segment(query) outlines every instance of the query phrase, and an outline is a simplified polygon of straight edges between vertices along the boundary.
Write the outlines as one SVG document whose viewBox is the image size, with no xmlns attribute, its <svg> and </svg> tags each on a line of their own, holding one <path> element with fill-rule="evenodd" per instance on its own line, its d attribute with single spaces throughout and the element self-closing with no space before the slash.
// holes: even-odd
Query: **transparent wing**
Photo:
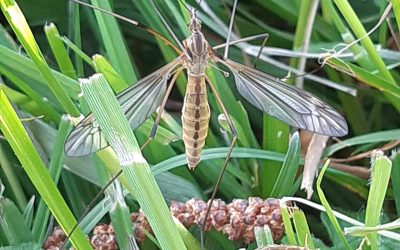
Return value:
<svg viewBox="0 0 400 250">
<path fill-rule="evenodd" d="M 243 65 L 230 60 L 226 60 L 219 59 L 220 62 L 228 67 L 233 73 L 238 91 L 243 97 L 253 105 L 264 112 L 292 126 L 311 131 L 320 134 L 331 136 L 345 136 L 348 132 L 348 128 L 345 119 L 336 111 L 331 107 L 323 102 L 313 95 L 303 90 L 299 89 L 269 75 L 252 68 L 247 67 Z"/>
<path fill-rule="evenodd" d="M 176 67 L 182 63 L 181 58 L 178 58 L 173 61 L 137 82 L 137 83 L 118 94 L 117 98 L 121 106 L 122 111 L 124 112 L 132 128 L 135 129 L 141 125 L 160 105 L 165 94 L 168 80 L 171 73 Z M 108 146 L 107 142 L 93 115 L 90 114 L 77 125 L 67 138 L 65 145 L 65 152 L 67 156 L 77 157 L 87 155 L 95 152 Z"/>
</svg>

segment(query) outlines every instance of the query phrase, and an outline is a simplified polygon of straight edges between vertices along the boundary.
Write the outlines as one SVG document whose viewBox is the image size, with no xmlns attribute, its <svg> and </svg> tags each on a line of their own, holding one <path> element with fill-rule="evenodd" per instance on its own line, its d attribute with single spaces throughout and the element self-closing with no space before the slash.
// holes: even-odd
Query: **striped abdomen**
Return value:
<svg viewBox="0 0 400 250">
<path fill-rule="evenodd" d="M 207 97 L 207 91 L 204 77 L 194 77 L 189 75 L 186 93 L 182 112 L 183 136 L 187 158 L 189 168 L 193 170 L 196 167 L 200 160 L 200 156 L 207 136 L 210 117 L 210 110 Z"/>
</svg>

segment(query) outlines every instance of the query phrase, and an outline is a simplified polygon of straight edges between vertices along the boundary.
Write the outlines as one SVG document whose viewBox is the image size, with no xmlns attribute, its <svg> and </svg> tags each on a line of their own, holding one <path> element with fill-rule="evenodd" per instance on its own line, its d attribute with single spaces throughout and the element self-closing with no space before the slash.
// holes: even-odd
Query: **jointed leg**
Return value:
<svg viewBox="0 0 400 250">
<path fill-rule="evenodd" d="M 162 113 L 164 110 L 165 105 L 168 99 L 173 86 L 175 86 L 174 85 L 179 74 L 183 69 L 184 68 L 179 68 L 174 75 L 169 85 L 159 109 L 155 122 L 153 124 L 150 134 L 149 138 L 146 141 L 141 147 L 141 151 L 142 150 L 154 139 L 159 123 L 160 122 Z"/>
<path fill-rule="evenodd" d="M 68 242 L 72 235 L 85 217 L 90 211 L 101 196 L 110 185 L 123 173 L 123 172 L 122 168 L 116 175 L 112 177 L 112 178 L 96 195 L 89 204 L 90 205 L 87 205 L 83 213 L 78 220 L 67 236 L 62 245 L 60 248 L 60 249 L 64 249 L 64 247 Z"/>
<path fill-rule="evenodd" d="M 238 43 L 250 41 L 259 39 L 263 39 L 263 41 L 260 47 L 260 49 L 256 57 L 254 62 L 253 67 L 256 68 L 256 65 L 259 59 L 267 41 L 269 37 L 269 34 L 267 33 L 263 33 L 265 34 L 261 34 L 243 38 L 239 39 L 235 41 L 229 42 L 229 44 L 227 45 L 227 43 L 221 44 L 213 47 L 214 50 L 219 49 L 224 47 L 227 46 L 230 46 Z"/>
<path fill-rule="evenodd" d="M 252 36 L 246 37 L 233 41 L 229 42 L 229 46 L 237 44 L 242 42 L 246 42 L 259 39 L 268 39 L 269 35 L 268 33 L 262 33 L 264 34 L 260 34 Z M 220 49 L 224 47 L 225 47 L 226 43 L 224 43 L 213 47 L 213 49 L 218 50 L 216 49 Z"/>
<path fill-rule="evenodd" d="M 204 241 L 204 232 L 207 221 L 211 208 L 213 201 L 214 200 L 219 187 L 223 176 L 226 170 L 227 166 L 229 160 L 238 136 L 237 132 L 231 119 L 220 97 L 217 92 L 215 87 L 208 77 L 206 75 L 206 80 L 210 87 L 212 92 L 214 95 L 227 120 L 230 130 L 232 134 L 233 138 L 229 147 L 228 153 L 223 165 L 222 169 L 218 178 L 209 202 L 206 213 L 203 223 L 201 227 L 201 243 L 203 249 L 204 244 L 203 239 Z"/>
<path fill-rule="evenodd" d="M 253 65 L 253 68 L 256 68 L 256 65 L 261 55 L 263 48 L 264 48 L 267 41 L 269 37 L 269 36 L 268 32 L 265 37 L 258 53 Z"/>
<path fill-rule="evenodd" d="M 234 0 L 233 7 L 232 11 L 231 16 L 229 27 L 228 33 L 227 35 L 227 39 L 225 47 L 224 55 L 224 59 L 227 59 L 228 55 L 229 45 L 231 33 L 232 33 L 234 20 L 235 14 L 236 9 L 238 0 Z"/>
</svg>

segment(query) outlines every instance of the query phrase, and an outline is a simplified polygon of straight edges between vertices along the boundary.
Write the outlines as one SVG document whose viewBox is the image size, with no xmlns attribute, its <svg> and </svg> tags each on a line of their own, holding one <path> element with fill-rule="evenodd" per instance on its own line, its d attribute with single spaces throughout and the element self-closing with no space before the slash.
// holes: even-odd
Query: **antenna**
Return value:
<svg viewBox="0 0 400 250">
<path fill-rule="evenodd" d="M 161 14 L 154 3 L 153 0 L 149 0 L 149 1 L 159 17 L 170 34 L 174 39 L 177 43 L 181 50 L 186 54 L 185 49 L 184 49 L 182 44 L 180 40 L 176 37 L 175 33 L 173 32 L 171 28 Z M 189 56 L 188 58 L 190 58 Z"/>
<path fill-rule="evenodd" d="M 184 0 L 179 0 L 179 1 L 188 11 L 190 14 L 190 9 L 189 8 L 186 4 L 186 3 L 182 1 Z"/>
</svg>

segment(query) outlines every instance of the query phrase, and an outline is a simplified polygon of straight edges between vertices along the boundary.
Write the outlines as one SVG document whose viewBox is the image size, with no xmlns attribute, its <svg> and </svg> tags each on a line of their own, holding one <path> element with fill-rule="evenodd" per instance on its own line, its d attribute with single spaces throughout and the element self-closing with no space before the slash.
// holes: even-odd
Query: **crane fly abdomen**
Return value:
<svg viewBox="0 0 400 250">
<path fill-rule="evenodd" d="M 189 76 L 182 113 L 183 140 L 185 145 L 185 149 L 189 168 L 192 170 L 196 167 L 200 160 L 201 153 L 208 133 L 209 122 L 210 118 L 210 110 L 208 102 L 206 85 L 204 76 L 200 77 Z"/>
</svg>

